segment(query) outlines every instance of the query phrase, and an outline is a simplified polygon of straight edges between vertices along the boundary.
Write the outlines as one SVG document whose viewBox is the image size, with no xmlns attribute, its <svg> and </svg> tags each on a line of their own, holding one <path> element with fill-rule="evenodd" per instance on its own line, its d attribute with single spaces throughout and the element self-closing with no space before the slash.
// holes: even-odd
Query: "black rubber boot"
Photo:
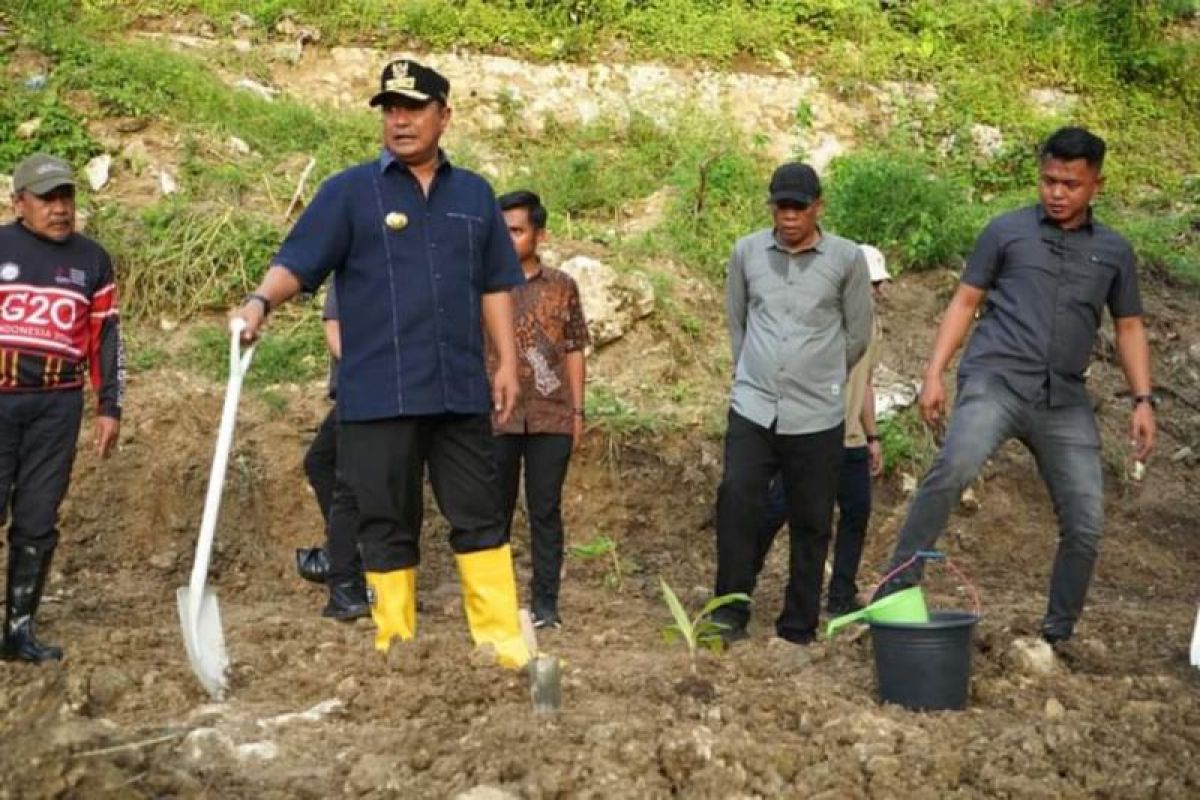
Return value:
<svg viewBox="0 0 1200 800">
<path fill-rule="evenodd" d="M 64 654 L 61 648 L 40 643 L 35 636 L 34 617 L 38 608 L 49 571 L 54 547 L 40 549 L 30 545 L 12 545 L 9 550 L 4 633 L 0 654 L 3 659 L 39 663 L 50 660 L 61 660 Z"/>
<path fill-rule="evenodd" d="M 329 600 L 322 613 L 323 617 L 345 621 L 349 621 L 371 615 L 365 585 L 361 578 L 349 581 L 329 584 Z"/>
</svg>

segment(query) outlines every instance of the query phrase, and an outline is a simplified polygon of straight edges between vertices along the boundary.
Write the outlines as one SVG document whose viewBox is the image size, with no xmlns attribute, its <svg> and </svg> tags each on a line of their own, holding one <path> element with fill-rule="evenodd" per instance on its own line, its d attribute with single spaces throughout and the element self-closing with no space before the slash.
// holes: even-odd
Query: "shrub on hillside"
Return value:
<svg viewBox="0 0 1200 800">
<path fill-rule="evenodd" d="M 969 251 L 977 226 L 962 185 L 933 174 L 911 156 L 887 153 L 862 153 L 842 157 L 834 162 L 825 194 L 826 222 L 830 229 L 849 238 L 876 245 L 887 253 L 893 273 L 908 269 L 918 270 L 953 264 Z"/>
</svg>

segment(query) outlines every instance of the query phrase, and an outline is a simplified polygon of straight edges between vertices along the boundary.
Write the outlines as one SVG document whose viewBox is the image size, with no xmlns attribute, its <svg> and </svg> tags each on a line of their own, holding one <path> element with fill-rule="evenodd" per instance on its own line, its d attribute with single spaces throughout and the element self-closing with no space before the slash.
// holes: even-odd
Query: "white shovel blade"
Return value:
<svg viewBox="0 0 1200 800">
<path fill-rule="evenodd" d="M 1190 659 L 1192 666 L 1200 668 L 1200 608 L 1197 612 L 1197 617 L 1193 634 L 1190 651 Z"/>
<path fill-rule="evenodd" d="M 177 592 L 177 602 L 187 651 L 192 669 L 204 687 L 214 699 L 222 700 L 227 686 L 227 673 L 229 662 L 225 647 L 217 598 L 214 592 L 206 587 L 200 596 L 199 612 L 193 620 L 190 610 L 191 600 L 189 587 L 180 587 Z"/>
</svg>

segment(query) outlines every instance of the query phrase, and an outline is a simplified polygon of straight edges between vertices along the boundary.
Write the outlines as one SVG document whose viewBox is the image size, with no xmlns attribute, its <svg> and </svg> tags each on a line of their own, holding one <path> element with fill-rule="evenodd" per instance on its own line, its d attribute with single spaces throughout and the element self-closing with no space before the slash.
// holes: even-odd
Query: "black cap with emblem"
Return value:
<svg viewBox="0 0 1200 800">
<path fill-rule="evenodd" d="M 389 63 L 383 68 L 380 78 L 380 90 L 371 99 L 369 104 L 373 107 L 381 105 L 391 97 L 395 99 L 405 99 L 419 103 L 425 103 L 436 100 L 444 105 L 447 103 L 450 86 L 448 80 L 435 70 L 409 59 L 398 59 Z"/>
</svg>

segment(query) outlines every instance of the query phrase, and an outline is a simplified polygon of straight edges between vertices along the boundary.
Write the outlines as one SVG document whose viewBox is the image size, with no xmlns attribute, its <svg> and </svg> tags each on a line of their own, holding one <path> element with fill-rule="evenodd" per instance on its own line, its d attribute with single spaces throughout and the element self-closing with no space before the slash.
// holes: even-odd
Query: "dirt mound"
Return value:
<svg viewBox="0 0 1200 800">
<path fill-rule="evenodd" d="M 569 477 L 565 498 L 569 541 L 578 544 L 604 534 L 616 542 L 615 554 L 568 561 L 562 602 L 566 628 L 545 637 L 545 648 L 565 658 L 564 710 L 554 718 L 533 715 L 524 678 L 488 665 L 470 649 L 444 524 L 431 509 L 418 585 L 423 602 L 418 640 L 385 658 L 372 651 L 370 623 L 340 624 L 319 618 L 322 593 L 293 576 L 292 549 L 318 539 L 319 517 L 301 473 L 302 450 L 325 409 L 318 386 L 281 389 L 271 403 L 253 393 L 244 400 L 212 569 L 234 670 L 230 702 L 211 706 L 188 669 L 172 596 L 188 577 L 222 388 L 166 366 L 135 376 L 121 453 L 103 466 L 82 450 L 62 523 L 64 539 L 40 622 L 44 636 L 67 647 L 66 662 L 40 668 L 0 664 L 0 797 L 394 796 L 549 797 L 669 796 L 1033 796 L 1190 797 L 1200 791 L 1200 676 L 1186 664 L 1200 547 L 1194 533 L 1200 502 L 1190 487 L 1194 461 L 1172 455 L 1194 446 L 1195 409 L 1168 397 L 1160 452 L 1141 484 L 1121 479 L 1115 454 L 1108 462 L 1107 537 L 1078 642 L 1045 672 L 1032 671 L 1013 655 L 1016 641 L 1036 634 L 1054 542 L 1052 509 L 1029 456 L 1017 446 L 1002 449 L 975 488 L 977 504 L 956 516 L 943 543 L 984 594 L 968 712 L 919 715 L 876 703 L 870 637 L 853 635 L 799 650 L 768 635 L 786 575 L 782 547 L 768 561 L 750 641 L 721 657 L 703 653 L 698 678 L 688 679 L 687 655 L 662 643 L 661 628 L 669 620 L 656 584 L 664 576 L 691 608 L 700 605 L 711 583 L 714 555 L 711 506 L 720 470 L 720 440 L 696 432 L 616 435 L 593 430 Z M 903 375 L 916 375 L 952 276 L 928 275 L 899 281 L 887 303 L 885 361 Z M 1169 294 L 1147 288 L 1158 373 L 1184 398 L 1196 395 L 1183 364 L 1198 324 L 1171 308 Z M 883 564 L 907 502 L 897 475 L 879 485 L 866 565 Z M 1102 357 L 1092 369 L 1101 422 L 1110 440 L 1119 442 L 1128 413 L 1117 368 Z M 617 345 L 596 355 L 594 372 L 634 390 L 639 363 Z M 933 574 L 930 589 L 936 605 L 961 608 L 968 600 L 951 578 Z M 516 549 L 521 580 L 528 578 L 527 535 L 519 522 Z M 645 381 L 678 367 L 670 342 Z M 725 400 L 714 379 L 701 403 L 716 415 Z M 716 336 L 691 357 L 716 363 Z M 627 345 L 637 350 L 657 340 L 648 326 Z"/>
</svg>

